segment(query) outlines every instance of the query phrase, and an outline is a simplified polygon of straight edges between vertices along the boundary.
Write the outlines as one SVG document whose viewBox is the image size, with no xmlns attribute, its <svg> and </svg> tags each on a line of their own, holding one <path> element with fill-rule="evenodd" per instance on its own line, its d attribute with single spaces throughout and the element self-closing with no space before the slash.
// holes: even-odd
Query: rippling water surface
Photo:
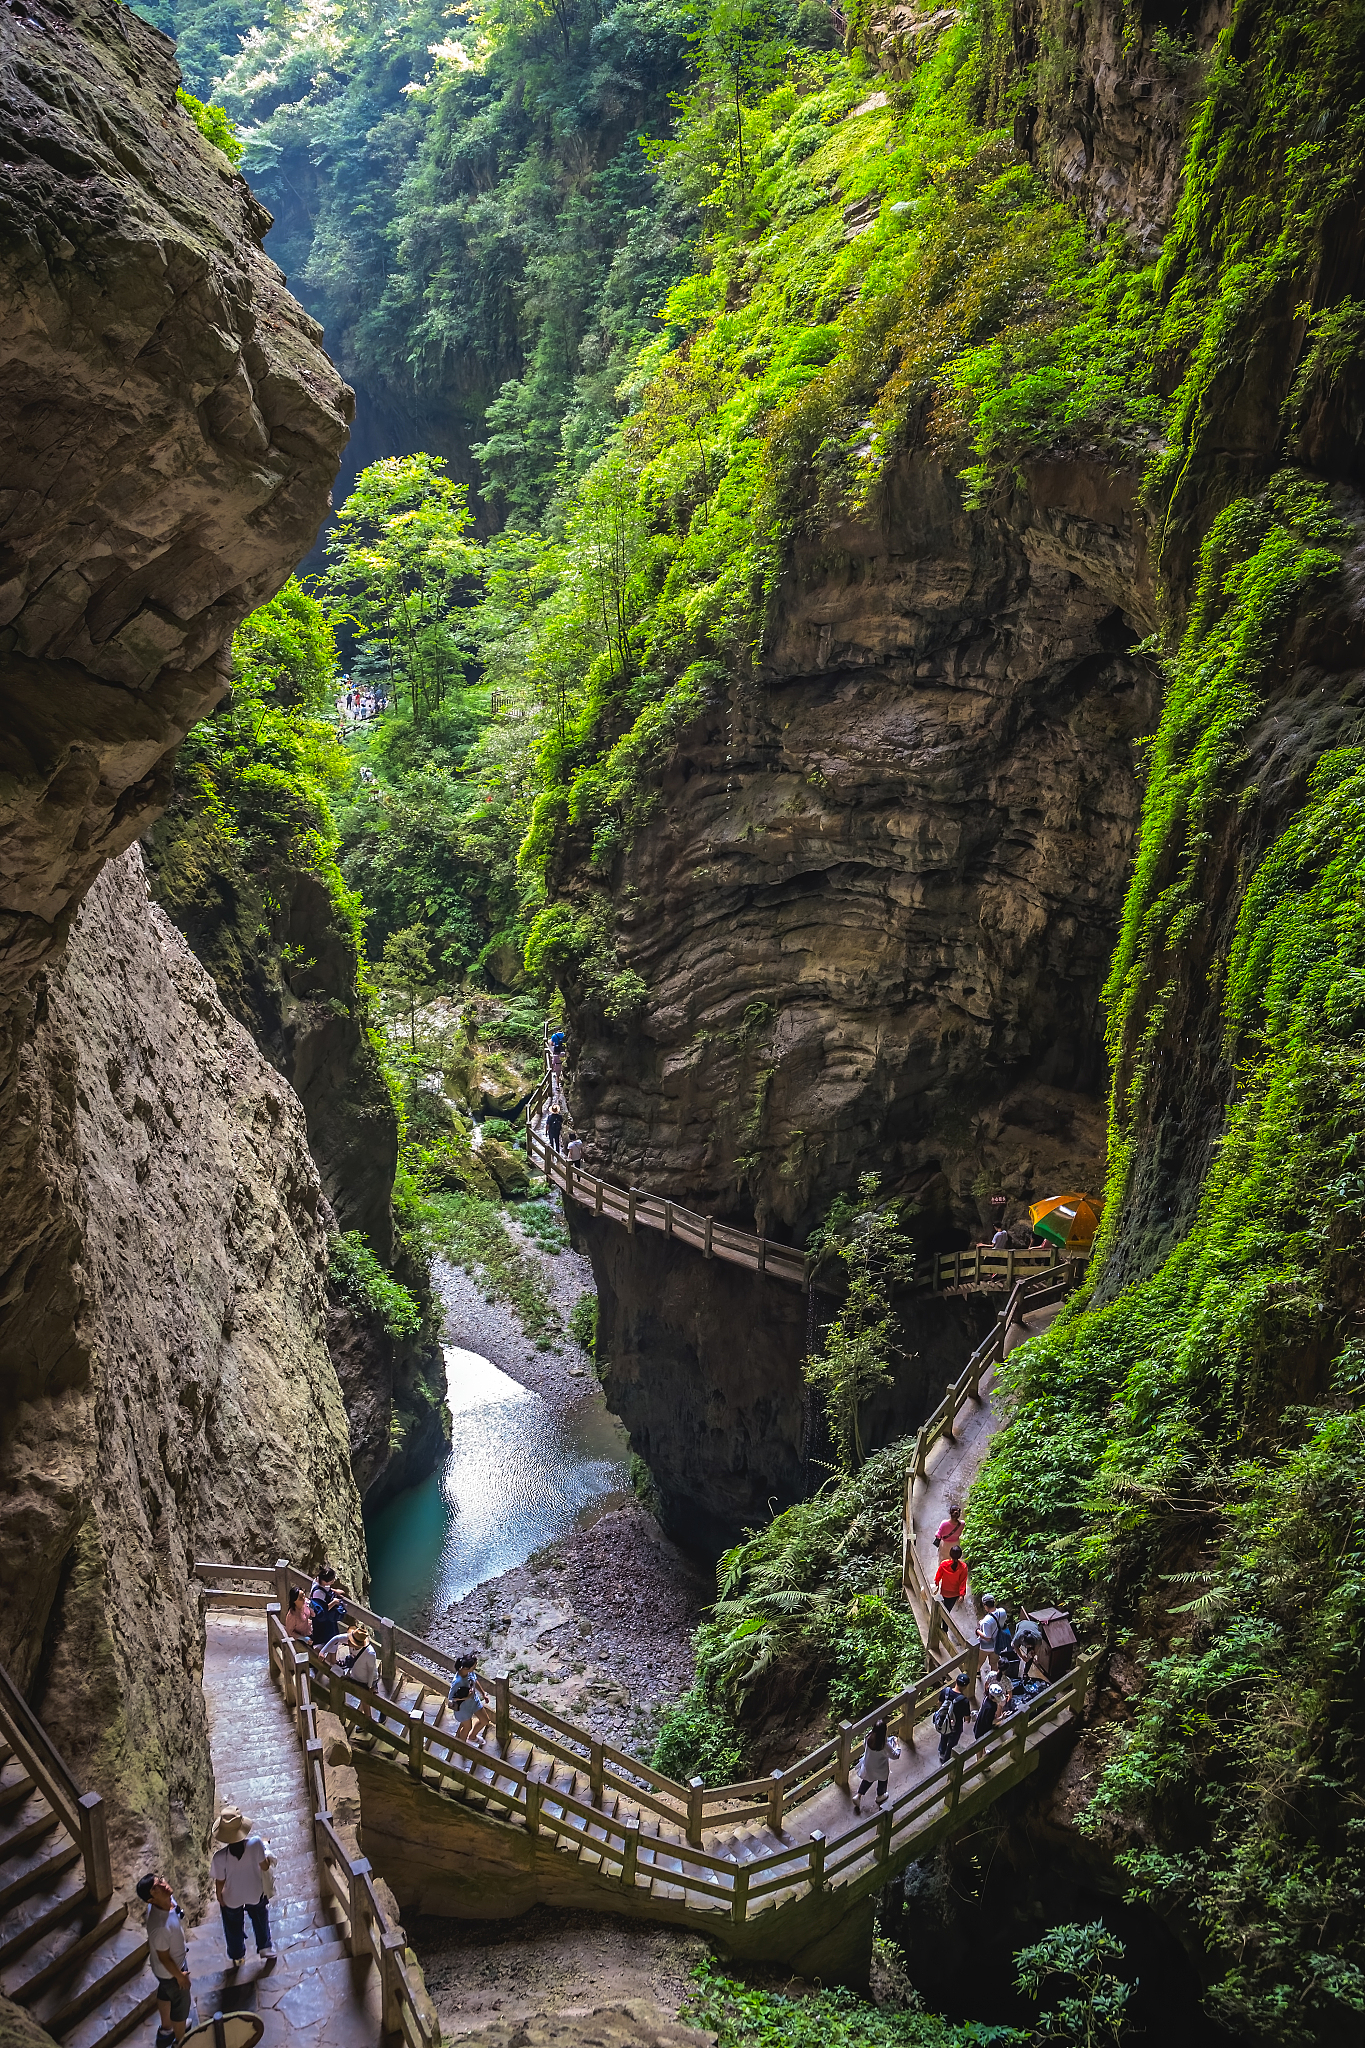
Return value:
<svg viewBox="0 0 1365 2048">
<path fill-rule="evenodd" d="M 372 1578 L 370 1606 L 409 1628 L 419 1628 L 475 1586 L 526 1561 L 537 1550 L 563 1533 L 596 1498 L 629 1485 L 627 1435 L 596 1389 L 566 1413 L 559 1413 L 477 1353 L 447 1346 L 447 1397 L 454 1423 L 452 1450 L 444 1469 L 389 1503 L 366 1526 Z"/>
</svg>

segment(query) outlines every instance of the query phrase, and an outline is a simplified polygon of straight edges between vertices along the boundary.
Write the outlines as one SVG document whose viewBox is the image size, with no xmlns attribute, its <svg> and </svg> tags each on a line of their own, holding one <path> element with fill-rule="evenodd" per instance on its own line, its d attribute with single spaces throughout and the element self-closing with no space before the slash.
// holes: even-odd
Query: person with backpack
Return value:
<svg viewBox="0 0 1365 2048">
<path fill-rule="evenodd" d="M 343 1647 L 336 1659 L 336 1668 L 344 1675 L 353 1679 L 356 1684 L 375 1690 L 378 1683 L 379 1671 L 377 1654 L 364 1625 L 359 1623 L 351 1629 L 342 1640 Z"/>
<path fill-rule="evenodd" d="M 1042 1646 L 1042 1633 L 1039 1625 L 1025 1614 L 1014 1632 L 1013 1649 L 1020 1664 L 1018 1675 L 1023 1682 L 1027 1682 L 1030 1672 Z"/>
<path fill-rule="evenodd" d="M 456 1672 L 448 1692 L 448 1702 L 454 1710 L 454 1732 L 464 1742 L 479 1744 L 490 1719 L 488 1702 L 481 1689 L 477 1674 L 477 1657 L 471 1653 L 456 1659 Z"/>
<path fill-rule="evenodd" d="M 329 1564 L 322 1563 L 313 1584 L 310 1599 L 313 1617 L 312 1641 L 315 1648 L 322 1649 L 341 1631 L 346 1616 L 341 1587 L 337 1586 L 335 1569 Z"/>
<path fill-rule="evenodd" d="M 547 1141 L 555 1154 L 559 1154 L 561 1147 L 561 1136 L 563 1125 L 563 1114 L 557 1106 L 551 1109 L 546 1119 L 545 1130 Z"/>
<path fill-rule="evenodd" d="M 940 1525 L 933 1538 L 934 1547 L 942 1553 L 944 1549 L 950 1549 L 955 1545 L 959 1544 L 965 1528 L 960 1505 L 955 1502 L 950 1502 L 947 1517 Z"/>
<path fill-rule="evenodd" d="M 896 1738 L 889 1734 L 887 1720 L 878 1718 L 868 1732 L 858 1770 L 860 1785 L 853 1804 L 854 1814 L 861 1814 L 861 1800 L 874 1783 L 877 1788 L 876 1804 L 879 1808 L 885 1803 L 889 1782 L 890 1761 L 900 1757 L 900 1748 Z"/>
<path fill-rule="evenodd" d="M 958 1547 L 954 1544 L 948 1556 L 939 1563 L 935 1575 L 935 1586 L 939 1593 L 945 1612 L 950 1612 L 967 1590 L 969 1568 Z"/>
<path fill-rule="evenodd" d="M 952 1683 L 943 1687 L 938 1705 L 932 1716 L 933 1725 L 940 1735 L 939 1760 L 942 1764 L 949 1760 L 961 1737 L 970 1705 L 971 1682 L 966 1671 L 960 1671 Z"/>
<path fill-rule="evenodd" d="M 977 1639 L 982 1651 L 983 1661 L 989 1669 L 998 1670 L 996 1647 L 999 1627 L 996 1597 L 987 1593 L 982 1600 L 983 1612 L 977 1626 Z"/>
</svg>

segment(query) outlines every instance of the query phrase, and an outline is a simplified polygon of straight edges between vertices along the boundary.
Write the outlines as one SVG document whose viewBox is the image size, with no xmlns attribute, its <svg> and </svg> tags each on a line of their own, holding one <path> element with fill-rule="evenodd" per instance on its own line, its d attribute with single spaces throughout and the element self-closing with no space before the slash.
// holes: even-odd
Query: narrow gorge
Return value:
<svg viewBox="0 0 1365 2048">
<path fill-rule="evenodd" d="M 0 1219 L 8 1248 L 0 1291 L 0 2033 L 21 2043 L 180 2039 L 135 1882 L 163 1872 L 183 1912 L 197 2006 L 277 2041 L 960 2048 L 979 2040 L 1337 2043 L 1365 2012 L 1364 1741 L 1355 1605 L 1365 1534 L 1361 1419 L 1365 420 L 1365 16 L 1356 0 L 827 6 L 826 0 L 411 0 L 266 7 L 252 0 L 12 0 L 0 13 Z M 236 1978 L 210 1866 L 236 1786 L 287 1846 L 273 1947 Z M 279 1639 L 286 1561 L 308 1586 L 327 1560 L 377 1651 L 369 1681 Z M 987 1598 L 1055 1633 L 996 1708 Z M 852 1805 L 879 1711 L 899 1741 L 886 1820 Z M 961 1663 L 970 1712 L 959 1747 L 929 1719 Z M 1085 1194 L 1101 1222 L 1065 1237 L 1044 1206 Z M 936 1548 L 922 1518 L 960 1487 L 966 1520 Z M 460 1654 L 478 1653 L 486 1726 L 461 1708 Z M 966 1596 L 927 1580 L 959 1538 Z"/>
</svg>

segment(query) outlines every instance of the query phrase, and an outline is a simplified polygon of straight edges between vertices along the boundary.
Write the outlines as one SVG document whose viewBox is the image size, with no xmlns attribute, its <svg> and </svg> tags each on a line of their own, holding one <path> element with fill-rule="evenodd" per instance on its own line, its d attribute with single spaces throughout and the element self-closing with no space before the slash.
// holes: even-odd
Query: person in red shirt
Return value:
<svg viewBox="0 0 1365 2048">
<path fill-rule="evenodd" d="M 940 1562 L 935 1575 L 935 1584 L 946 1612 L 950 1612 L 958 1599 L 966 1593 L 969 1568 L 962 1558 L 960 1549 L 954 1544 L 947 1558 Z"/>
<path fill-rule="evenodd" d="M 947 1519 L 942 1522 L 933 1539 L 934 1545 L 941 1553 L 960 1541 L 964 1528 L 960 1505 L 956 1503 L 950 1503 Z"/>
</svg>

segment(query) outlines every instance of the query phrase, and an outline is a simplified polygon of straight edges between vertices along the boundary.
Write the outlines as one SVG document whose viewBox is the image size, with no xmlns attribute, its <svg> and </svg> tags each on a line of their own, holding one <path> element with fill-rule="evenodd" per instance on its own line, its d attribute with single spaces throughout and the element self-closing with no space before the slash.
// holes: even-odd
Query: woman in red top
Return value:
<svg viewBox="0 0 1365 2048">
<path fill-rule="evenodd" d="M 966 1592 L 969 1567 L 962 1558 L 960 1549 L 954 1544 L 948 1557 L 939 1564 L 935 1576 L 935 1584 L 940 1594 L 945 1611 L 950 1612 L 957 1601 Z"/>
</svg>

